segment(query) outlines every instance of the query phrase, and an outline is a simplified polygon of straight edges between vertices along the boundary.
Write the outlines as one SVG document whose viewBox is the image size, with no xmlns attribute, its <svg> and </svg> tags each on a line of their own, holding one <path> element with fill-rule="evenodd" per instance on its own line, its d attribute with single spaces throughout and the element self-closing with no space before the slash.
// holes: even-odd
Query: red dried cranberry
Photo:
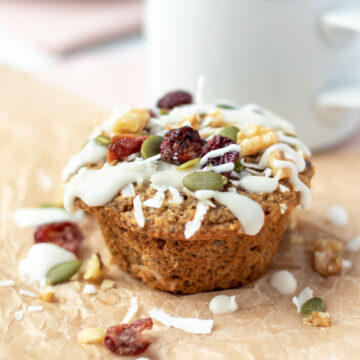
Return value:
<svg viewBox="0 0 360 360">
<path fill-rule="evenodd" d="M 166 162 L 178 165 L 193 159 L 200 156 L 203 145 L 203 142 L 197 130 L 195 130 L 188 126 L 181 127 L 183 128 L 169 130 L 165 135 L 161 143 L 160 147 L 161 159 Z"/>
<path fill-rule="evenodd" d="M 192 102 L 192 96 L 188 92 L 182 91 L 174 91 L 169 93 L 168 93 L 160 99 L 157 103 L 157 107 L 162 109 L 169 110 L 173 109 L 174 107 L 187 104 L 191 104 Z"/>
<path fill-rule="evenodd" d="M 141 334 L 142 331 L 146 329 L 151 329 L 153 325 L 152 318 L 146 318 L 144 319 L 140 319 L 136 321 L 129 325 L 128 324 L 124 324 L 112 326 L 108 328 L 105 337 L 104 344 L 109 350 L 118 355 L 123 356 L 133 356 L 138 355 L 144 352 L 148 347 L 152 343 L 150 339 Z"/>
<path fill-rule="evenodd" d="M 70 222 L 64 222 L 60 223 L 54 223 L 38 226 L 34 234 L 35 243 L 48 242 L 54 244 L 63 248 L 71 252 L 75 253 L 79 250 L 83 237 L 82 231 L 80 229 L 77 224 Z"/>
<path fill-rule="evenodd" d="M 205 156 L 208 152 L 222 148 L 223 148 L 232 144 L 237 144 L 229 138 L 218 135 L 213 135 L 207 143 L 202 150 L 201 157 Z M 213 158 L 209 158 L 206 163 L 202 166 L 203 168 L 209 165 L 216 166 L 232 162 L 235 164 L 239 157 L 239 152 L 234 151 L 230 151 L 221 156 Z M 230 176 L 231 171 L 227 172 L 223 172 L 222 175 L 226 176 Z"/>
<path fill-rule="evenodd" d="M 107 154 L 107 162 L 111 162 L 114 160 L 118 160 L 123 159 L 132 154 L 140 151 L 142 144 L 145 140 L 147 136 L 143 136 L 131 134 L 123 134 L 121 135 L 117 135 L 111 138 L 111 141 L 108 147 Z"/>
</svg>

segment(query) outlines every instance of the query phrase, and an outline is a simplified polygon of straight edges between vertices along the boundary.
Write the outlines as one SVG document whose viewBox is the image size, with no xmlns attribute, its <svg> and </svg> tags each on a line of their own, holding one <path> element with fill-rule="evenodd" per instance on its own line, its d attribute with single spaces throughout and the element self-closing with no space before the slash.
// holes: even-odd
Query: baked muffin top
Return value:
<svg viewBox="0 0 360 360">
<path fill-rule="evenodd" d="M 77 197 L 88 207 L 110 206 L 123 215 L 128 224 L 140 228 L 159 226 L 179 232 L 181 226 L 184 238 L 190 239 L 197 233 L 211 232 L 210 223 L 214 229 L 230 220 L 233 230 L 255 236 L 262 228 L 269 208 L 275 208 L 283 214 L 287 211 L 287 201 L 299 200 L 305 209 L 311 205 L 310 180 L 313 171 L 309 161 L 310 151 L 296 136 L 294 127 L 287 121 L 256 105 L 248 105 L 240 108 L 228 102 L 219 102 L 212 104 L 203 104 L 200 100 L 194 101 L 189 93 L 177 90 L 162 97 L 154 109 L 119 109 L 106 121 L 95 129 L 80 151 L 71 157 L 62 174 L 65 183 L 64 204 L 67 211 L 74 211 Z M 150 219 L 165 215 L 162 222 Z M 170 216 L 170 212 L 175 222 L 171 227 Z M 152 233 L 164 233 L 161 229 L 157 231 L 153 229 Z"/>
</svg>

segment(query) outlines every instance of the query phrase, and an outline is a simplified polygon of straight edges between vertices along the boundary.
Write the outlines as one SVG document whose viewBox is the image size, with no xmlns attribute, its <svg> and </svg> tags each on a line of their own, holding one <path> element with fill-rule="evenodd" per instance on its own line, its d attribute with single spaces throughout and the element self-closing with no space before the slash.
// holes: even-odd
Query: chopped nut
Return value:
<svg viewBox="0 0 360 360">
<path fill-rule="evenodd" d="M 100 289 L 104 290 L 108 290 L 109 289 L 114 288 L 115 284 L 115 281 L 108 279 L 104 279 L 101 284 L 100 287 Z"/>
<path fill-rule="evenodd" d="M 54 300 L 55 292 L 54 288 L 53 288 L 49 286 L 42 289 L 41 290 L 39 294 L 39 298 L 44 301 L 47 302 L 51 302 Z"/>
<path fill-rule="evenodd" d="M 100 255 L 96 253 L 91 256 L 91 258 L 86 262 L 83 278 L 86 280 L 96 280 L 102 277 L 103 275 L 103 267 L 100 256 Z"/>
<path fill-rule="evenodd" d="M 86 344 L 103 343 L 106 333 L 106 329 L 100 328 L 101 327 L 97 327 L 93 328 L 88 328 L 83 330 L 78 333 L 78 341 L 81 343 Z"/>
<path fill-rule="evenodd" d="M 150 119 L 150 116 L 148 110 L 142 109 L 132 109 L 117 119 L 112 128 L 113 133 L 117 135 L 127 133 L 140 133 L 147 125 Z"/>
<path fill-rule="evenodd" d="M 333 275 L 337 275 L 341 273 L 342 267 L 342 260 L 341 251 L 343 247 L 342 243 L 336 240 L 330 239 L 317 239 L 314 244 L 314 267 L 315 271 L 322 275 L 326 277 Z"/>
<path fill-rule="evenodd" d="M 327 312 L 321 312 L 313 311 L 311 315 L 310 316 L 303 319 L 303 323 L 307 325 L 319 327 L 327 327 L 332 326 L 332 320 L 330 314 Z"/>
<path fill-rule="evenodd" d="M 284 168 L 280 169 L 274 166 L 274 160 L 285 160 L 285 158 L 283 152 L 280 150 L 275 150 L 275 151 L 271 153 L 269 159 L 268 164 L 269 166 L 272 170 L 273 171 L 273 175 L 277 175 L 277 174 L 280 170 L 280 177 L 279 179 L 289 178 L 291 175 L 291 169 L 287 168 Z"/>
<path fill-rule="evenodd" d="M 243 129 L 238 133 L 237 137 L 237 141 L 240 145 L 242 149 L 241 153 L 245 156 L 255 154 L 261 150 L 279 142 L 279 135 L 273 129 L 269 127 L 265 127 L 258 125 L 252 125 Z"/>
<path fill-rule="evenodd" d="M 224 116 L 220 109 L 216 109 L 215 111 L 205 116 L 204 121 L 205 125 L 214 128 L 218 128 L 226 126 L 228 124 L 226 124 Z"/>
<path fill-rule="evenodd" d="M 177 124 L 176 128 L 180 128 L 184 126 L 191 126 L 193 129 L 198 130 L 200 126 L 201 120 L 201 118 L 199 114 L 195 114 L 191 116 L 186 118 Z"/>
</svg>

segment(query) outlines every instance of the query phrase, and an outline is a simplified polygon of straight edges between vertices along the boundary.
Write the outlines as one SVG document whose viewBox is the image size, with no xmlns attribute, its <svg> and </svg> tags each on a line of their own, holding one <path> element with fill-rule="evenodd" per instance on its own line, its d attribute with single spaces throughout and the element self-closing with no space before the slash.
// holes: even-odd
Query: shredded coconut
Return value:
<svg viewBox="0 0 360 360">
<path fill-rule="evenodd" d="M 209 207 L 209 205 L 202 201 L 199 201 L 197 205 L 195 215 L 192 221 L 187 222 L 185 225 L 185 237 L 188 239 L 192 237 L 200 228 L 202 222 Z"/>
<path fill-rule="evenodd" d="M 206 320 L 199 319 L 193 318 L 188 318 L 174 317 L 169 315 L 163 311 L 158 309 L 154 309 L 149 312 L 150 317 L 158 321 L 164 325 L 168 327 L 173 327 L 190 333 L 201 334 L 210 334 L 214 322 L 212 319 Z"/>
<path fill-rule="evenodd" d="M 23 310 L 18 310 L 20 311 L 16 311 L 14 314 L 15 318 L 15 320 L 19 321 L 23 319 L 24 314 Z"/>
<path fill-rule="evenodd" d="M 135 196 L 135 192 L 134 188 L 133 183 L 130 183 L 124 187 L 121 191 L 121 195 L 124 197 L 131 197 Z"/>
<path fill-rule="evenodd" d="M 20 289 L 19 292 L 22 295 L 28 296 L 33 298 L 37 298 L 38 297 L 37 294 L 36 294 L 33 292 L 22 289 Z"/>
<path fill-rule="evenodd" d="M 139 308 L 138 305 L 138 299 L 136 298 L 131 298 L 130 301 L 130 307 L 127 313 L 121 323 L 123 324 L 127 324 L 130 322 L 137 312 Z"/>
<path fill-rule="evenodd" d="M 182 203 L 183 199 L 180 194 L 180 193 L 175 187 L 169 186 L 168 189 L 171 194 L 172 198 L 172 200 L 168 203 L 180 204 Z"/>
<path fill-rule="evenodd" d="M 285 270 L 281 270 L 274 273 L 272 275 L 270 279 L 270 285 L 276 289 L 279 293 L 283 295 L 287 295 L 291 294 L 295 292 L 297 286 L 297 282 L 295 278 L 289 271 Z"/>
<path fill-rule="evenodd" d="M 305 303 L 307 301 L 314 297 L 313 294 L 313 290 L 309 287 L 305 287 L 300 293 L 297 297 L 295 295 L 292 299 L 293 304 L 297 307 L 297 310 L 298 314 L 300 312 L 302 307 Z"/>
<path fill-rule="evenodd" d="M 134 215 L 137 222 L 140 227 L 144 227 L 145 221 L 143 213 L 141 200 L 139 195 L 138 195 L 134 198 L 133 202 L 134 210 Z"/>
<path fill-rule="evenodd" d="M 328 209 L 327 216 L 327 220 L 334 225 L 341 226 L 347 225 L 349 223 L 348 216 L 347 212 L 345 208 L 339 205 L 333 205 Z"/>
<path fill-rule="evenodd" d="M 161 208 L 163 201 L 164 197 L 165 198 L 164 190 L 162 187 L 161 189 L 157 189 L 157 191 L 153 198 L 144 201 L 143 205 L 147 207 L 157 208 Z"/>
<path fill-rule="evenodd" d="M 91 284 L 86 284 L 83 289 L 83 293 L 86 294 L 96 294 L 96 292 L 97 292 L 95 287 Z"/>
<path fill-rule="evenodd" d="M 39 312 L 43 311 L 43 306 L 39 305 L 40 306 L 28 306 L 27 311 L 30 312 Z"/>
<path fill-rule="evenodd" d="M 4 280 L 0 281 L 0 288 L 5 287 L 10 287 L 15 285 L 15 282 L 12 280 Z"/>
<path fill-rule="evenodd" d="M 360 235 L 359 235 L 345 245 L 345 250 L 349 251 L 350 252 L 355 252 L 359 250 L 360 248 Z"/>
<path fill-rule="evenodd" d="M 283 193 L 284 192 L 289 192 L 290 191 L 288 187 L 282 184 L 279 184 L 280 191 Z"/>
<path fill-rule="evenodd" d="M 212 313 L 217 315 L 218 314 L 232 313 L 238 309 L 238 304 L 236 303 L 235 296 L 219 295 L 217 296 L 216 296 L 210 301 L 209 308 Z"/>
</svg>

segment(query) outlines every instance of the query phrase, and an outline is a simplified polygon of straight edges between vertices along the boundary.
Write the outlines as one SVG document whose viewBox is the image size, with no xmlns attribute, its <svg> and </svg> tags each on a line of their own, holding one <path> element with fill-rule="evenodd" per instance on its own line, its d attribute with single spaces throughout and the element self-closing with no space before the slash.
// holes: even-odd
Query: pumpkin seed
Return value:
<svg viewBox="0 0 360 360">
<path fill-rule="evenodd" d="M 219 108 L 229 110 L 236 109 L 236 107 L 232 105 L 228 104 L 217 104 L 216 106 Z"/>
<path fill-rule="evenodd" d="M 141 149 L 141 154 L 144 159 L 149 158 L 156 155 L 160 153 L 160 145 L 162 141 L 163 137 L 162 136 L 152 135 L 147 138 L 143 143 Z"/>
<path fill-rule="evenodd" d="M 75 260 L 67 262 L 57 265 L 50 269 L 46 275 L 46 279 L 48 284 L 55 285 L 66 281 L 70 279 L 79 269 L 82 263 L 82 261 L 78 260 Z"/>
<path fill-rule="evenodd" d="M 236 142 L 237 140 L 237 135 L 240 130 L 238 127 L 234 126 L 230 126 L 222 129 L 218 134 L 219 135 L 229 138 L 234 141 Z"/>
<path fill-rule="evenodd" d="M 234 171 L 239 172 L 243 170 L 244 169 L 244 165 L 242 164 L 241 163 L 239 158 L 235 163 Z"/>
<path fill-rule="evenodd" d="M 110 144 L 110 137 L 109 137 L 105 135 L 98 135 L 95 139 L 95 141 L 99 143 L 100 145 L 107 146 Z"/>
<path fill-rule="evenodd" d="M 182 164 L 177 167 L 177 170 L 181 171 L 190 169 L 190 168 L 194 167 L 200 162 L 200 158 L 195 158 L 193 159 L 188 161 Z"/>
<path fill-rule="evenodd" d="M 196 172 L 188 175 L 183 178 L 183 185 L 192 191 L 203 190 L 219 190 L 217 191 L 223 190 L 224 186 L 227 182 L 227 178 L 218 173 L 214 172 Z"/>
<path fill-rule="evenodd" d="M 314 297 L 305 302 L 301 309 L 302 316 L 305 318 L 311 315 L 313 311 L 318 311 L 316 312 L 324 311 L 325 307 L 324 301 L 320 298 L 316 297 Z"/>
<path fill-rule="evenodd" d="M 41 208 L 59 208 L 63 209 L 64 208 L 63 204 L 59 203 L 43 203 L 38 206 Z"/>
</svg>

